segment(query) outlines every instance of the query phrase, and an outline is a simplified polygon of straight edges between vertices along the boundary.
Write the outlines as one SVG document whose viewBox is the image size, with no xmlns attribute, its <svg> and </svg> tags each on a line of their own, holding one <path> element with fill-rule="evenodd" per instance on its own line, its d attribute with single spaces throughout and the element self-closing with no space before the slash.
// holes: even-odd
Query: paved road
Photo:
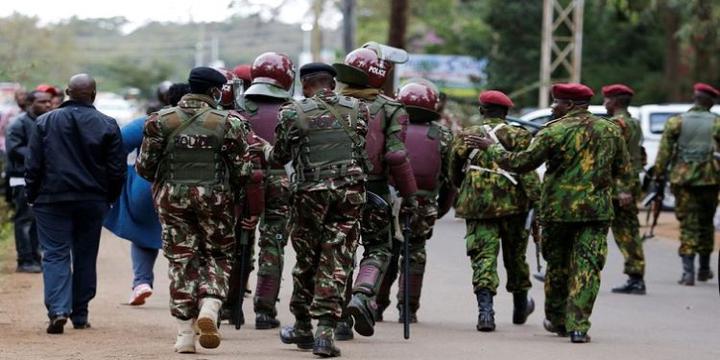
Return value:
<svg viewBox="0 0 720 360">
<path fill-rule="evenodd" d="M 648 262 L 648 295 L 643 297 L 611 294 L 610 288 L 624 280 L 621 257 L 614 244 L 610 244 L 609 259 L 603 275 L 602 290 L 592 318 L 592 344 L 576 345 L 544 331 L 541 325 L 543 297 L 541 284 L 534 281 L 531 293 L 539 306 L 526 325 L 517 327 L 511 323 L 512 298 L 502 290 L 496 298 L 497 332 L 481 334 L 475 330 L 476 305 L 470 282 L 470 266 L 464 251 L 464 223 L 447 217 L 439 222 L 434 238 L 429 242 L 427 274 L 418 324 L 412 327 L 412 340 L 403 341 L 401 326 L 393 321 L 380 324 L 374 337 L 340 343 L 344 358 L 353 359 L 587 359 L 720 359 L 720 302 L 717 279 L 691 288 L 676 285 L 680 272 L 675 242 L 661 239 L 650 240 L 646 247 Z M 184 356 L 173 354 L 174 323 L 169 314 L 165 259 L 161 259 L 156 266 L 156 292 L 144 307 L 134 308 L 122 304 L 129 294 L 131 277 L 128 243 L 105 232 L 102 240 L 99 268 L 100 282 L 96 299 L 90 304 L 92 329 L 79 331 L 67 327 L 64 336 L 45 335 L 45 311 L 42 302 L 42 284 L 39 276 L 12 274 L 0 278 L 0 359 L 293 359 L 313 359 L 312 354 L 281 344 L 275 330 L 259 331 L 247 326 L 239 331 L 223 326 L 224 339 L 221 348 Z M 281 290 L 280 319 L 286 325 L 292 318 L 287 307 L 290 290 L 287 281 Z M 386 319 L 395 320 L 398 312 L 393 308 L 386 313 Z M 531 265 L 535 265 L 531 247 L 528 253 Z M 249 299 L 246 303 L 246 314 L 252 314 Z M 284 279 L 290 279 L 288 266 Z"/>
</svg>

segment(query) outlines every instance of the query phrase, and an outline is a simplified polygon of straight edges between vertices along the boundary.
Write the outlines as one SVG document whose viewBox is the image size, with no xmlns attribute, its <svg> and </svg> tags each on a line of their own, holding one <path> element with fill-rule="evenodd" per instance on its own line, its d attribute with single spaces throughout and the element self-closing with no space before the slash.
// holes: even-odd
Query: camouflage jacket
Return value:
<svg viewBox="0 0 720 360">
<path fill-rule="evenodd" d="M 641 187 L 639 175 L 643 170 L 643 151 L 642 147 L 643 137 L 640 121 L 634 118 L 626 111 L 620 111 L 609 119 L 620 128 L 627 147 L 633 171 L 632 193 L 637 199 L 641 194 Z"/>
<path fill-rule="evenodd" d="M 246 130 L 247 126 L 241 118 L 228 113 L 225 124 L 226 128 L 221 152 L 228 171 L 229 182 L 234 191 L 240 195 L 241 189 L 252 169 L 248 149 Z M 172 124 L 168 123 L 168 119 L 177 119 L 177 117 L 160 117 L 158 113 L 153 113 L 145 123 L 143 139 L 139 155 L 136 161 L 136 169 L 139 175 L 151 182 L 156 182 L 159 167 L 164 159 L 168 138 L 179 125 L 178 123 Z M 198 112 L 207 108 L 216 109 L 216 102 L 208 96 L 195 94 L 189 94 L 182 97 L 177 108 L 191 117 Z"/>
<path fill-rule="evenodd" d="M 671 167 L 669 179 L 671 183 L 677 185 L 696 186 L 713 185 L 720 184 L 720 168 L 717 160 L 686 163 L 677 156 L 677 143 L 681 132 L 682 124 L 682 116 L 674 116 L 669 119 L 665 125 L 658 152 L 655 165 L 655 174 L 665 174 Z M 714 124 L 712 128 L 712 136 L 715 143 L 716 152 L 720 141 L 720 117 L 716 115 Z M 689 111 L 707 111 L 707 110 L 696 107 L 692 107 Z"/>
<path fill-rule="evenodd" d="M 345 175 L 315 181 L 307 177 L 304 181 L 298 181 L 298 163 L 294 158 L 298 155 L 303 137 L 303 132 L 301 128 L 300 115 L 303 111 L 299 107 L 298 102 L 288 102 L 282 108 L 279 115 L 279 122 L 276 129 L 276 142 L 271 155 L 271 161 L 286 163 L 293 160 L 296 172 L 293 176 L 293 191 L 302 191 L 332 190 L 359 183 L 367 179 L 362 163 L 348 167 Z M 369 115 L 367 105 L 360 100 L 354 132 L 360 135 L 356 138 L 363 143 L 355 144 L 364 155 L 364 138 L 367 132 L 367 122 Z M 318 92 L 308 100 L 317 102 L 322 101 L 331 106 L 337 106 L 340 95 L 328 90 Z M 337 126 L 341 126 L 331 111 L 319 104 L 317 114 L 306 121 L 320 121 L 324 123 L 331 121 Z M 340 119 L 349 124 L 349 118 Z M 359 159 L 363 163 L 366 157 Z"/>
<path fill-rule="evenodd" d="M 487 152 L 490 158 L 495 160 L 503 169 L 522 172 L 534 169 L 546 162 L 547 169 L 543 181 L 539 216 L 543 222 L 563 222 L 608 221 L 614 217 L 612 203 L 614 183 L 618 185 L 617 192 L 629 192 L 632 173 L 627 150 L 619 128 L 609 121 L 595 116 L 583 108 L 569 112 L 566 116 L 548 123 L 538 133 L 526 150 L 518 152 L 508 152 L 497 144 L 490 147 Z"/>
<path fill-rule="evenodd" d="M 474 151 L 466 146 L 462 139 L 462 134 L 485 134 L 484 125 L 494 128 L 502 124 L 495 133 L 498 139 L 507 151 L 520 151 L 528 147 L 532 138 L 531 134 L 523 128 L 505 124 L 504 119 L 494 118 L 482 119 L 480 124 L 464 129 L 454 142 L 451 154 L 451 176 L 454 183 L 460 188 L 455 204 L 456 216 L 461 218 L 474 219 L 486 219 L 524 213 L 539 200 L 540 190 L 540 182 L 537 173 L 531 170 L 521 174 L 507 174 L 517 181 L 517 185 L 513 184 L 507 177 L 498 173 L 501 169 L 493 160 L 490 154 L 486 152 L 475 152 L 474 158 L 467 160 Z"/>
</svg>

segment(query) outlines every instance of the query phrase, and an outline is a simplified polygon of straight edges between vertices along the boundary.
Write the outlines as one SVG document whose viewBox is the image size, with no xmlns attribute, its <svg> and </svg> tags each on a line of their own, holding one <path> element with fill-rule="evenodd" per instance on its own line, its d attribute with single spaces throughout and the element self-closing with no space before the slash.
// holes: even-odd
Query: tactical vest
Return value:
<svg viewBox="0 0 720 360">
<path fill-rule="evenodd" d="M 362 140 L 356 131 L 359 102 L 355 99 L 340 96 L 336 105 L 328 104 L 317 98 L 304 99 L 296 104 L 299 110 L 296 126 L 302 133 L 299 146 L 293 156 L 297 182 L 318 181 L 342 177 L 348 175 L 348 168 L 354 166 L 363 166 L 363 157 Z M 344 119 L 349 117 L 350 123 L 346 124 Z"/>
<path fill-rule="evenodd" d="M 411 123 L 408 127 L 405 144 L 409 159 L 418 188 L 424 191 L 433 192 L 437 190 L 441 169 L 441 135 L 438 128 L 428 123 L 422 124 L 415 124 Z"/>
<path fill-rule="evenodd" d="M 159 171 L 158 178 L 170 183 L 203 186 L 222 184 L 227 183 L 226 167 L 222 159 L 221 151 L 224 141 L 227 113 L 207 108 L 199 110 L 192 118 L 178 108 L 163 109 L 157 114 L 168 132 L 167 141 L 162 162 Z"/>
<path fill-rule="evenodd" d="M 264 140 L 268 141 L 271 145 L 275 145 L 275 130 L 278 123 L 278 115 L 283 104 L 282 102 L 253 102 L 257 106 L 257 110 L 253 112 L 246 110 L 243 113 L 247 116 L 253 131 Z"/>
<path fill-rule="evenodd" d="M 686 163 L 697 162 L 703 162 L 712 160 L 715 147 L 713 136 L 713 130 L 715 123 L 716 115 L 709 112 L 699 111 L 691 111 L 680 115 L 682 120 L 680 135 L 677 142 L 678 158 Z"/>
<path fill-rule="evenodd" d="M 390 119 L 394 113 L 403 106 L 387 97 L 380 95 L 369 105 L 370 121 L 368 125 L 368 132 L 366 136 L 366 143 L 365 147 L 369 160 L 372 165 L 372 169 L 368 174 L 378 176 L 386 176 L 386 171 L 384 163 L 385 145 L 386 144 L 385 133 Z"/>
</svg>

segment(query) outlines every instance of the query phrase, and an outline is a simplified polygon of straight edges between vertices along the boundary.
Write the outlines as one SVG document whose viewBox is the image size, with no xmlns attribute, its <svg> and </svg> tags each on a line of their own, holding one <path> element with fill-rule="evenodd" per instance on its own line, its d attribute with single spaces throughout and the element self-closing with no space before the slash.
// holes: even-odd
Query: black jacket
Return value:
<svg viewBox="0 0 720 360">
<path fill-rule="evenodd" d="M 123 150 L 120 130 L 115 120 L 99 112 L 93 106 L 69 100 L 65 102 L 57 109 L 37 118 L 35 132 L 31 138 L 29 152 L 25 163 L 26 171 L 25 175 L 27 196 L 30 203 L 49 203 L 69 201 L 91 201 L 104 200 L 113 203 L 120 194 L 126 175 L 126 156 Z"/>
<path fill-rule="evenodd" d="M 28 147 L 31 135 L 34 131 L 36 117 L 32 114 L 28 112 L 24 112 L 12 120 L 6 130 L 6 155 L 7 159 L 6 166 L 6 177 L 24 177 L 25 171 L 25 167 L 24 163 L 29 151 Z"/>
</svg>

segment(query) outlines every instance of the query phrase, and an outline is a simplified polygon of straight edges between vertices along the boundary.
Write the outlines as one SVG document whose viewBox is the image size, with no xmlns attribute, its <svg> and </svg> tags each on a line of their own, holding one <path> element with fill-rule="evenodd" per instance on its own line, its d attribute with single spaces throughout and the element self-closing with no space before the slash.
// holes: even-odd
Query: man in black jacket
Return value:
<svg viewBox="0 0 720 360">
<path fill-rule="evenodd" d="M 85 74 L 79 74 L 72 77 L 66 90 L 69 99 L 57 109 L 42 116 L 37 119 L 35 132 L 31 138 L 29 155 L 26 159 L 26 187 L 28 202 L 33 205 L 37 223 L 39 241 L 44 252 L 42 260 L 45 302 L 50 320 L 47 332 L 53 334 L 61 334 L 69 316 L 75 329 L 88 328 L 88 303 L 96 295 L 96 263 L 102 222 L 109 204 L 115 201 L 121 191 L 126 173 L 126 158 L 123 150 L 120 131 L 115 120 L 99 112 L 92 106 L 96 93 L 95 79 Z"/>
<path fill-rule="evenodd" d="M 17 272 L 36 273 L 41 272 L 40 261 L 40 255 L 34 214 L 27 203 L 24 178 L 25 170 L 24 162 L 29 150 L 28 146 L 30 138 L 34 130 L 37 117 L 49 111 L 51 106 L 51 94 L 36 90 L 27 94 L 26 98 L 27 110 L 12 121 L 6 131 L 6 153 L 7 157 L 6 172 L 12 192 L 15 208 L 14 229 L 17 257 Z"/>
</svg>

